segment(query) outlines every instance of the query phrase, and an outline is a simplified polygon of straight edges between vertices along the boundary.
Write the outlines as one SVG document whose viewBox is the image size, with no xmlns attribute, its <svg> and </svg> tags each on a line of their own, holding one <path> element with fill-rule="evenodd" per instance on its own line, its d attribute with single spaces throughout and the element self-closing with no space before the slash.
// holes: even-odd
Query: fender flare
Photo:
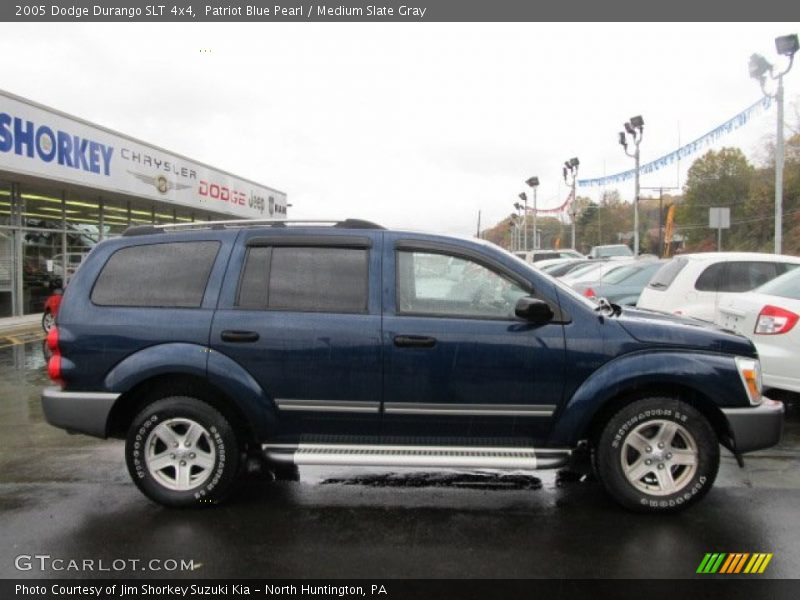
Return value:
<svg viewBox="0 0 800 600">
<path fill-rule="evenodd" d="M 748 402 L 732 355 L 675 350 L 652 350 L 623 355 L 603 365 L 582 383 L 557 415 L 549 440 L 550 445 L 564 445 L 572 447 L 584 436 L 597 413 L 611 401 L 622 394 L 644 387 L 673 386 L 690 389 L 699 394 L 712 400 L 712 407 L 718 410 L 723 407 L 748 406 Z"/>
<path fill-rule="evenodd" d="M 230 358 L 205 346 L 186 343 L 169 343 L 147 347 L 127 357 L 113 368 L 105 378 L 105 387 L 108 391 L 123 394 L 142 382 L 161 375 L 180 374 L 190 375 L 206 380 L 220 390 L 235 405 L 259 439 L 264 439 L 270 431 L 274 431 L 277 424 L 277 408 L 273 401 L 250 374 Z"/>
</svg>

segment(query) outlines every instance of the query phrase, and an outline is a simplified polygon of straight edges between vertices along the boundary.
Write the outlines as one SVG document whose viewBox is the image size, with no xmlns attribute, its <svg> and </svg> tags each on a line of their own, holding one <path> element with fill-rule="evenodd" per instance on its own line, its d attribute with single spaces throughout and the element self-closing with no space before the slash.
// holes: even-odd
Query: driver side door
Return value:
<svg viewBox="0 0 800 600">
<path fill-rule="evenodd" d="M 516 317 L 513 311 L 519 299 L 536 293 L 527 282 L 498 264 L 483 260 L 478 253 L 465 253 L 460 247 L 434 246 L 412 240 L 401 240 L 386 244 L 384 256 L 384 316 L 383 325 L 384 373 L 383 436 L 425 438 L 426 443 L 456 443 L 453 438 L 469 438 L 465 444 L 491 443 L 498 438 L 516 438 L 525 443 L 545 439 L 563 390 L 564 362 L 564 325 L 554 321 L 536 325 Z"/>
</svg>

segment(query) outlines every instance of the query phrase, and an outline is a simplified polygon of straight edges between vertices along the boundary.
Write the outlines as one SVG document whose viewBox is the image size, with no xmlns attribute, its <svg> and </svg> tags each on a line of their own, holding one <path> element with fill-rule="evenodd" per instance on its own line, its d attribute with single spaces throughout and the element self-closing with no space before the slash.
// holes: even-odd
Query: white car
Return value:
<svg viewBox="0 0 800 600">
<path fill-rule="evenodd" d="M 782 255 L 741 252 L 712 252 L 708 253 L 688 254 L 675 257 L 657 272 L 643 291 L 636 307 L 692 317 L 714 323 L 719 313 L 719 305 L 735 294 L 750 291 L 787 272 L 800 266 L 800 257 Z"/>
<path fill-rule="evenodd" d="M 777 389 L 800 393 L 800 327 L 796 326 L 800 318 L 800 269 L 795 269 L 748 293 L 736 295 L 721 302 L 717 324 L 746 336 L 756 345 L 761 361 L 764 389 Z"/>
</svg>

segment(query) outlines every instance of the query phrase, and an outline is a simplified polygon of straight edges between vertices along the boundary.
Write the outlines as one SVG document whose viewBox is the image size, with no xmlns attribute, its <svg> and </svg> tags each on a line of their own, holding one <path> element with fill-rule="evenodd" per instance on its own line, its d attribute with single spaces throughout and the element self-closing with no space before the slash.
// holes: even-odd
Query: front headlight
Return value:
<svg viewBox="0 0 800 600">
<path fill-rule="evenodd" d="M 759 405 L 762 401 L 762 381 L 760 363 L 758 359 L 742 357 L 735 357 L 735 362 L 743 384 L 749 399 L 751 405 Z"/>
</svg>

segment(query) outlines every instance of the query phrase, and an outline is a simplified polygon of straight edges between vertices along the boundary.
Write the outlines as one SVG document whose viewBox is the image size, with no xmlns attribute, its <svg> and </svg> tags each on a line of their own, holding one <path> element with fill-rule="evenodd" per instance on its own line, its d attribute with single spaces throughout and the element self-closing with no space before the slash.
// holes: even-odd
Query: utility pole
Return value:
<svg viewBox="0 0 800 600">
<path fill-rule="evenodd" d="M 533 251 L 537 250 L 539 246 L 537 227 L 537 189 L 539 185 L 539 177 L 533 176 L 526 180 L 526 184 L 533 189 Z"/>
<path fill-rule="evenodd" d="M 664 231 L 663 195 L 664 190 L 676 190 L 681 188 L 675 186 L 669 187 L 662 186 L 658 187 L 641 187 L 640 190 L 659 190 L 659 231 L 658 248 L 659 258 L 663 258 L 663 248 L 665 244 L 665 240 L 663 239 Z"/>
</svg>

